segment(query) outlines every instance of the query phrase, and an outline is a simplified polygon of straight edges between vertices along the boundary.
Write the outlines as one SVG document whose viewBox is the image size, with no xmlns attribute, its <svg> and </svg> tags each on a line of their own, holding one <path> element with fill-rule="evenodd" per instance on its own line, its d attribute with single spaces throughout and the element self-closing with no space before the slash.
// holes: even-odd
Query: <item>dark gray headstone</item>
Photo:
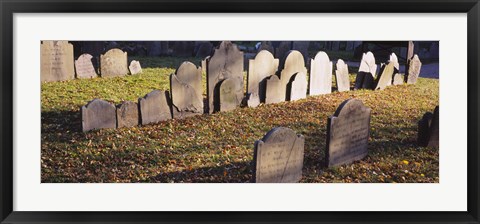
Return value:
<svg viewBox="0 0 480 224">
<path fill-rule="evenodd" d="M 41 82 L 61 81 L 74 79 L 75 75 L 74 64 L 73 45 L 65 41 L 42 41 L 41 46 L 41 55 L 40 59 L 41 65 Z"/>
<path fill-rule="evenodd" d="M 139 117 L 138 104 L 134 102 L 129 101 L 125 101 L 120 105 L 118 106 L 116 111 L 117 121 L 117 128 L 128 127 L 133 127 L 138 125 L 139 123 Z"/>
<path fill-rule="evenodd" d="M 203 109 L 202 81 L 201 68 L 190 62 L 183 62 L 176 71 L 176 73 L 170 76 L 170 87 L 172 102 L 172 109 L 174 118 L 182 118 L 202 114 L 204 110 Z"/>
<path fill-rule="evenodd" d="M 291 50 L 292 46 L 292 42 L 290 41 L 282 41 L 276 49 L 275 52 L 275 58 L 279 58 L 279 59 L 283 60 L 284 57 L 285 59 L 286 54 Z"/>
<path fill-rule="evenodd" d="M 350 81 L 349 76 L 348 65 L 341 59 L 339 59 L 336 64 L 336 77 L 337 89 L 339 92 L 348 91 L 350 90 Z"/>
<path fill-rule="evenodd" d="M 309 94 L 313 96 L 316 95 L 327 94 L 331 93 L 332 83 L 332 76 L 333 64 L 326 53 L 320 50 L 316 55 L 314 59 L 311 59 L 310 68 L 310 75 Z"/>
<path fill-rule="evenodd" d="M 129 66 L 130 74 L 133 75 L 137 74 L 142 73 L 142 69 L 139 61 L 133 60 L 132 60 Z"/>
<path fill-rule="evenodd" d="M 419 76 L 422 64 L 418 56 L 418 55 L 415 54 L 413 58 L 408 60 L 409 66 L 407 67 L 409 67 L 406 79 L 407 84 L 414 84 L 417 82 L 418 76 Z"/>
<path fill-rule="evenodd" d="M 370 129 L 370 118 L 371 112 L 370 108 L 365 107 L 361 100 L 355 99 L 350 99 L 343 102 L 337 109 L 334 115 L 328 118 L 327 131 L 326 165 L 329 167 L 350 163 L 357 160 L 363 159 L 368 153 L 368 141 Z"/>
<path fill-rule="evenodd" d="M 417 141 L 420 146 L 429 147 L 439 147 L 439 107 L 438 105 L 435 109 L 433 114 L 430 112 L 425 113 L 422 118 L 418 123 L 418 137 Z"/>
<path fill-rule="evenodd" d="M 280 80 L 277 75 L 272 75 L 266 79 L 266 91 L 265 89 L 266 95 L 265 100 L 265 104 L 269 104 L 282 102 L 286 99 L 283 96 L 282 92 L 285 88 L 282 87 L 282 84 Z"/>
<path fill-rule="evenodd" d="M 255 142 L 254 157 L 255 163 L 254 174 L 256 183 L 295 183 L 301 180 L 302 176 L 302 172 L 304 155 L 304 137 L 301 135 L 297 135 L 293 130 L 282 127 L 278 127 L 269 131 L 262 139 Z"/>
<path fill-rule="evenodd" d="M 161 121 L 167 120 L 172 118 L 169 103 L 169 95 L 168 91 L 164 91 L 154 90 L 138 100 L 139 101 L 140 115 L 142 125 L 153 123 L 157 123 Z"/>
<path fill-rule="evenodd" d="M 85 105 L 81 107 L 82 119 L 82 128 L 83 132 L 96 129 L 109 128 L 116 128 L 116 109 L 114 105 L 106 101 L 98 99 L 94 99 Z"/>
<path fill-rule="evenodd" d="M 100 56 L 100 72 L 102 77 L 109 77 L 124 76 L 128 74 L 129 74 L 127 59 L 127 53 L 122 51 L 122 50 L 115 48 L 108 51 L 104 54 Z"/>
<path fill-rule="evenodd" d="M 387 65 L 383 65 L 382 71 L 380 75 L 379 76 L 375 90 L 382 90 L 391 85 L 392 81 L 392 78 L 395 71 L 394 63 L 393 62 L 389 62 Z"/>
<path fill-rule="evenodd" d="M 291 77 L 291 81 L 288 85 L 287 89 L 288 95 L 288 100 L 291 101 L 295 101 L 297 100 L 306 98 L 307 88 L 307 81 L 306 74 L 302 72 L 300 72 Z"/>
<path fill-rule="evenodd" d="M 97 72 L 96 74 L 95 69 L 92 62 L 92 55 L 88 54 L 81 54 L 75 62 L 76 77 L 80 79 L 85 78 L 92 78 L 97 77 Z"/>
<path fill-rule="evenodd" d="M 286 88 L 291 79 L 292 76 L 300 72 L 306 74 L 307 70 L 305 66 L 303 55 L 298 51 L 294 50 L 288 52 L 286 57 L 285 58 L 282 62 L 282 69 L 280 73 L 280 79 L 282 84 L 281 87 L 281 94 L 282 101 L 287 100 L 287 94 Z"/>
<path fill-rule="evenodd" d="M 293 46 L 292 50 L 296 50 L 300 52 L 305 60 L 305 63 L 309 58 L 308 50 L 310 42 L 308 41 L 293 41 Z"/>
<path fill-rule="evenodd" d="M 279 60 L 274 58 L 272 54 L 269 51 L 263 50 L 256 55 L 255 59 L 249 61 L 249 66 L 247 78 L 247 93 L 249 96 L 247 103 L 248 107 L 254 107 L 258 106 L 261 102 L 265 102 L 265 86 L 266 78 L 276 73 L 279 65 Z"/>
<path fill-rule="evenodd" d="M 372 89 L 376 86 L 374 86 L 374 81 L 376 77 L 376 73 L 377 67 L 373 53 L 369 52 L 363 54 L 359 69 L 357 74 L 356 77 L 354 89 Z"/>
</svg>

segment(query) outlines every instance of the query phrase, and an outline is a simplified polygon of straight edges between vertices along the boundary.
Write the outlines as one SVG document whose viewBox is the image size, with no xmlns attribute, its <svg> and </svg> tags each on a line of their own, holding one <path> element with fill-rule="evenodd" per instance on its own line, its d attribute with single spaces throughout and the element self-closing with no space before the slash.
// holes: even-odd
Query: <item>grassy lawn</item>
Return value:
<svg viewBox="0 0 480 224">
<path fill-rule="evenodd" d="M 182 120 L 169 120 L 158 124 L 128 128 L 81 132 L 81 120 L 80 107 L 96 97 L 118 104 L 124 100 L 135 101 L 154 89 L 169 90 L 168 77 L 184 59 L 180 58 L 134 58 L 142 63 L 143 74 L 118 78 L 99 78 L 87 80 L 75 80 L 42 84 L 42 109 L 41 176 L 42 182 L 251 182 L 254 141 L 260 139 L 271 129 L 277 126 L 287 127 L 305 136 L 305 155 L 302 182 L 439 182 L 439 149 L 416 146 L 417 122 L 425 112 L 432 111 L 439 101 L 439 80 L 420 78 L 416 85 L 406 85 L 392 86 L 382 91 L 360 90 L 312 97 L 294 102 L 287 102 L 271 105 L 262 105 L 257 108 L 239 108 L 233 111 L 187 118 Z M 327 117 L 333 114 L 340 103 L 349 98 L 360 98 L 372 111 L 369 155 L 361 161 L 334 168 L 324 168 Z M 193 63 L 199 64 L 200 58 L 189 58 Z M 352 85 L 356 74 L 351 74 Z"/>
</svg>

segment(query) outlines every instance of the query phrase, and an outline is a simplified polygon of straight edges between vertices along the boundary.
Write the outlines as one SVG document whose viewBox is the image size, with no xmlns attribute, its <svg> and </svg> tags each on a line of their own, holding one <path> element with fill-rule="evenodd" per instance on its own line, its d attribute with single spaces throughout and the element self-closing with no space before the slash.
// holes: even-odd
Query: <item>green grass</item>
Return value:
<svg viewBox="0 0 480 224">
<path fill-rule="evenodd" d="M 254 143 L 275 126 L 287 127 L 305 136 L 305 155 L 302 182 L 439 182 L 439 149 L 416 146 L 417 122 L 425 112 L 432 111 L 439 101 L 439 80 L 420 78 L 416 85 L 406 85 L 392 86 L 382 91 L 359 90 L 312 97 L 294 102 L 287 102 L 271 105 L 262 105 L 257 108 L 239 108 L 233 111 L 187 118 L 180 120 L 169 120 L 158 124 L 118 129 L 108 129 L 81 133 L 80 107 L 92 99 L 99 98 L 118 103 L 124 100 L 135 101 L 154 89 L 169 90 L 168 77 L 183 59 L 169 58 L 165 59 L 139 58 L 144 68 L 142 74 L 120 78 L 99 78 L 88 80 L 76 80 L 42 84 L 42 128 L 41 182 L 251 182 Z M 363 160 L 334 168 L 324 168 L 327 117 L 332 115 L 340 103 L 349 98 L 361 99 L 372 111 L 369 155 Z M 355 75 L 351 74 L 352 86 Z"/>
</svg>

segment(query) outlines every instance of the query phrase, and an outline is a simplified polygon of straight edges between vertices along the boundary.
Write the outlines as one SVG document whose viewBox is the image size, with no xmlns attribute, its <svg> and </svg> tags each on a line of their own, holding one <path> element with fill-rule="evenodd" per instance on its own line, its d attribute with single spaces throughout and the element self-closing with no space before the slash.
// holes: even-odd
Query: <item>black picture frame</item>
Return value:
<svg viewBox="0 0 480 224">
<path fill-rule="evenodd" d="M 145 0 L 141 1 L 127 0 L 114 1 L 106 0 L 72 0 L 0 0 L 2 26 L 0 28 L 1 37 L 0 48 L 2 52 L 0 63 L 1 72 L 0 79 L 1 86 L 0 93 L 1 106 L 0 115 L 1 132 L 0 139 L 0 217 L 1 223 L 369 223 L 373 222 L 386 223 L 480 223 L 479 196 L 479 137 L 478 133 L 479 91 L 479 22 L 480 5 L 478 0 L 369 0 L 300 0 L 235 0 L 231 1 L 209 0 Z M 468 212 L 462 212 L 23 212 L 13 211 L 13 128 L 14 113 L 13 108 L 13 13 L 82 13 L 80 12 L 99 13 L 166 13 L 170 12 L 193 13 L 209 12 L 236 13 L 270 13 L 274 12 L 293 13 L 310 13 L 314 12 L 325 13 L 467 13 L 468 39 L 468 178 Z"/>
</svg>

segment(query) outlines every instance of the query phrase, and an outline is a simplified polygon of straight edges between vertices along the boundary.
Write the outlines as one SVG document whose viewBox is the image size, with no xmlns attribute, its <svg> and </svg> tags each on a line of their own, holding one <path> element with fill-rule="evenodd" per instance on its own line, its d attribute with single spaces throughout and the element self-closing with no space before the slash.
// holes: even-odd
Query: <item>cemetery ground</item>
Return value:
<svg viewBox="0 0 480 224">
<path fill-rule="evenodd" d="M 336 92 L 334 87 L 332 94 L 308 97 L 299 101 L 265 105 L 254 108 L 238 108 L 232 111 L 208 114 L 180 119 L 172 119 L 155 124 L 128 128 L 96 130 L 85 133 L 81 131 L 81 118 L 80 107 L 96 97 L 118 104 L 125 100 L 134 101 L 155 89 L 169 90 L 169 76 L 185 59 L 200 64 L 200 58 L 145 58 L 132 58 L 141 62 L 144 73 L 131 76 L 111 78 L 79 79 L 61 82 L 42 83 L 41 102 L 42 107 L 41 120 L 41 179 L 43 183 L 58 182 L 199 182 L 239 183 L 252 182 L 254 141 L 261 139 L 271 129 L 278 126 L 287 127 L 305 136 L 305 152 L 302 182 L 311 183 L 388 182 L 439 183 L 439 149 L 417 146 L 417 123 L 425 112 L 432 111 L 439 102 L 439 79 L 419 78 L 416 85 L 405 85 L 391 86 L 382 91 L 363 90 Z M 367 157 L 351 164 L 327 169 L 324 165 L 328 116 L 332 115 L 340 104 L 350 98 L 360 99 L 372 110 L 370 136 L 368 146 L 369 152 Z M 356 75 L 352 73 L 350 77 L 352 87 Z M 205 74 L 203 74 L 203 87 L 205 96 Z"/>
</svg>

